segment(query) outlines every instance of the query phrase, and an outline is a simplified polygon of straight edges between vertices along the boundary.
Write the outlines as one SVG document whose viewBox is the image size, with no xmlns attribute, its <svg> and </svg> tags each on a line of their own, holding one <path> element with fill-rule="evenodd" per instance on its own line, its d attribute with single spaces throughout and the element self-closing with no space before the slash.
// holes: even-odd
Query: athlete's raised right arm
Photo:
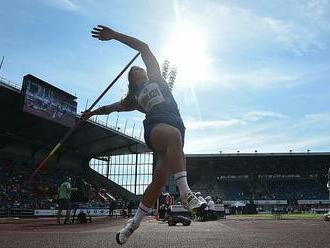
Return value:
<svg viewBox="0 0 330 248">
<path fill-rule="evenodd" d="M 118 41 L 140 52 L 144 63 L 145 63 L 149 79 L 157 79 L 161 77 L 161 73 L 159 65 L 157 60 L 146 43 L 133 37 L 117 32 L 106 26 L 99 25 L 91 31 L 93 37 L 98 39 L 102 41 L 112 40 L 113 39 Z"/>
</svg>

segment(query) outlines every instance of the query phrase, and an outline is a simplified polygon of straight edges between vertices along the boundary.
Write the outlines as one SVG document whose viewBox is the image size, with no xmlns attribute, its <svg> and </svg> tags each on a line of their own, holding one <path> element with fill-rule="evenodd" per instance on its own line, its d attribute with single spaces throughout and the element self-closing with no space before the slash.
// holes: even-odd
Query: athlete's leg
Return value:
<svg viewBox="0 0 330 248">
<path fill-rule="evenodd" d="M 174 178 L 179 189 L 180 193 L 180 197 L 183 202 L 191 211 L 196 211 L 197 209 L 206 208 L 206 203 L 198 199 L 191 191 L 188 185 L 187 181 L 186 162 L 183 150 L 183 143 L 181 134 L 180 130 L 172 126 L 165 124 L 158 124 L 152 129 L 150 137 L 150 142 L 154 150 L 159 151 L 165 153 L 164 158 L 164 167 L 169 172 L 166 174 L 174 174 Z"/>
<path fill-rule="evenodd" d="M 178 188 L 179 188 L 181 198 L 186 198 L 190 190 L 187 181 L 187 177 L 185 160 L 181 135 L 180 131 L 175 127 L 165 124 L 159 124 L 154 126 L 150 135 L 150 142 L 154 150 L 158 155 L 158 161 L 156 169 L 155 169 L 152 181 L 145 191 L 142 202 L 140 205 L 142 212 L 153 206 L 160 194 L 163 187 L 164 186 L 169 175 L 174 174 Z M 141 219 L 138 217 L 137 221 Z"/>
<path fill-rule="evenodd" d="M 137 214 L 140 214 L 140 207 L 142 211 L 152 207 L 156 201 L 160 194 L 163 187 L 164 186 L 169 175 L 173 173 L 181 172 L 185 170 L 184 158 L 182 149 L 182 145 L 181 136 L 179 130 L 171 126 L 164 124 L 158 124 L 152 129 L 150 137 L 150 142 L 154 150 L 157 154 L 158 159 L 156 168 L 154 171 L 152 181 L 148 186 L 145 191 L 143 197 L 142 203 L 141 203 Z M 135 220 L 139 223 L 140 217 Z"/>
<path fill-rule="evenodd" d="M 157 165 L 154 171 L 152 181 L 148 186 L 145 191 L 143 197 L 143 199 L 139 206 L 137 211 L 133 219 L 136 226 L 139 226 L 143 218 L 147 213 L 150 208 L 152 208 L 157 199 L 161 193 L 162 189 L 166 182 L 168 176 L 168 172 L 166 168 L 162 154 L 161 153 L 158 157 Z"/>
<path fill-rule="evenodd" d="M 187 182 L 187 178 L 185 158 L 183 150 L 183 144 L 181 135 L 180 131 L 176 128 L 172 126 L 165 124 L 158 124 L 152 129 L 150 137 L 150 142 L 153 148 L 157 151 L 162 151 L 164 154 L 164 167 L 168 172 L 169 176 L 170 175 L 174 174 L 175 179 L 180 192 L 180 196 L 186 195 L 190 189 L 189 188 Z"/>
<path fill-rule="evenodd" d="M 131 234 L 138 228 L 142 220 L 156 201 L 159 196 L 168 176 L 168 172 L 164 162 L 164 155 L 159 153 L 158 158 L 157 165 L 154 171 L 152 181 L 146 189 L 144 193 L 142 202 L 140 202 L 139 206 L 133 218 L 128 221 L 124 228 L 119 231 L 116 235 L 116 239 L 117 243 L 122 244 L 126 243 Z"/>
<path fill-rule="evenodd" d="M 125 243 L 133 232 L 139 226 L 141 221 L 146 214 L 149 208 L 151 208 L 159 196 L 163 187 L 164 186 L 169 175 L 174 174 L 180 193 L 181 198 L 188 206 L 191 209 L 199 208 L 202 204 L 190 190 L 187 183 L 185 161 L 182 144 L 181 132 L 176 128 L 166 124 L 159 124 L 152 128 L 149 142 L 151 143 L 152 147 L 157 154 L 159 154 L 159 160 L 156 169 L 155 169 L 152 181 L 145 191 L 142 202 L 141 202 L 137 211 L 133 219 L 129 220 L 126 226 L 116 234 L 116 239 L 119 244 Z"/>
<path fill-rule="evenodd" d="M 180 131 L 176 128 L 172 126 L 163 123 L 155 126 L 151 131 L 150 142 L 154 150 L 161 153 L 164 153 L 165 157 L 164 157 L 167 168 L 172 174 L 174 174 L 181 171 L 186 170 L 185 160 L 183 151 L 183 147 L 181 135 Z"/>
<path fill-rule="evenodd" d="M 154 171 L 152 179 L 152 182 L 149 184 L 144 193 L 142 202 L 146 207 L 151 208 L 155 203 L 161 193 L 162 189 L 164 186 L 169 175 L 168 169 L 165 162 L 165 158 L 164 153 L 158 153 L 158 156 L 157 165 Z"/>
</svg>

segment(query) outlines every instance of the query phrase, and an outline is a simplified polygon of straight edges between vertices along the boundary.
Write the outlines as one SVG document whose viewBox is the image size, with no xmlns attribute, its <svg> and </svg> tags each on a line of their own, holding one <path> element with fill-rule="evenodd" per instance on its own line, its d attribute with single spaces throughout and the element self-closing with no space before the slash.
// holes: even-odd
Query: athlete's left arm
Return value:
<svg viewBox="0 0 330 248">
<path fill-rule="evenodd" d="M 123 104 L 121 103 L 123 102 L 119 101 L 112 104 L 103 106 L 93 111 L 86 111 L 82 112 L 82 114 L 81 118 L 85 120 L 89 119 L 91 116 L 96 115 L 105 115 L 109 114 L 113 112 L 118 112 L 131 111 L 135 110 L 135 108 L 134 106 L 130 107 Z"/>
</svg>

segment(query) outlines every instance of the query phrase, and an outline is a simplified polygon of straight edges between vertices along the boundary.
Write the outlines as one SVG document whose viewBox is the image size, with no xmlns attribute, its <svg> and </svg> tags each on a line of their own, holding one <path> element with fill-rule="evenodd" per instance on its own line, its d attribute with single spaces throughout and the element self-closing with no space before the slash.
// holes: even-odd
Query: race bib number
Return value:
<svg viewBox="0 0 330 248">
<path fill-rule="evenodd" d="M 159 88 L 158 84 L 156 83 L 150 83 L 145 86 L 138 96 L 138 98 L 137 100 L 139 105 L 147 112 L 148 112 L 156 105 L 161 103 L 165 101 L 164 97 L 162 93 Z"/>
</svg>

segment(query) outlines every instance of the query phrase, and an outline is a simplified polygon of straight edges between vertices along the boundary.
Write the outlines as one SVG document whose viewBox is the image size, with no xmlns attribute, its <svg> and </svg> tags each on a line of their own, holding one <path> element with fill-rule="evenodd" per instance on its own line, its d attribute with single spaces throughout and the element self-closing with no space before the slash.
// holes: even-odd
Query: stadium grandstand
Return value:
<svg viewBox="0 0 330 248">
<path fill-rule="evenodd" d="M 30 216 L 37 209 L 55 209 L 57 188 L 63 178 L 68 175 L 74 178 L 82 178 L 92 185 L 93 191 L 89 200 L 93 207 L 114 208 L 126 206 L 137 201 L 151 180 L 155 162 L 152 153 L 140 139 L 122 132 L 116 127 L 94 119 L 86 121 L 65 143 L 61 149 L 48 161 L 47 165 L 36 177 L 31 184 L 27 184 L 28 179 L 37 165 L 72 126 L 79 118 L 76 112 L 76 97 L 32 75 L 25 75 L 22 87 L 5 79 L 0 78 L 0 102 L 2 118 L 0 125 L 0 203 L 1 214 L 5 216 L 26 213 Z M 218 203 L 224 203 L 228 209 L 237 208 L 241 210 L 252 204 L 256 210 L 268 211 L 278 208 L 289 210 L 327 209 L 330 205 L 328 191 L 326 187 L 328 170 L 330 165 L 330 153 L 313 153 L 309 151 L 305 153 L 277 153 L 195 154 L 186 155 L 189 184 L 194 192 L 200 192 L 204 197 L 211 196 Z M 47 108 L 53 97 L 67 100 L 68 104 L 59 108 Z M 170 177 L 163 191 L 178 196 L 178 192 L 173 179 Z M 62 117 L 65 116 L 65 122 L 61 122 Z M 176 197 L 175 202 L 181 201 Z M 33 94 L 37 100 L 33 99 Z"/>
<path fill-rule="evenodd" d="M 79 118 L 76 112 L 76 97 L 71 95 L 32 75 L 25 75 L 22 87 L 3 78 L 0 79 L 0 104 L 1 112 L 0 135 L 0 215 L 5 216 L 29 216 L 42 209 L 55 209 L 58 186 L 66 176 L 74 177 L 73 183 L 80 177 L 92 185 L 89 202 L 93 208 L 115 208 L 138 200 L 137 195 L 141 194 L 151 178 L 153 161 L 151 152 L 142 141 L 137 138 L 120 131 L 117 127 L 93 120 L 88 120 L 70 137 L 56 154 L 48 161 L 46 165 L 30 183 L 29 178 L 39 163 L 51 149 L 65 134 Z"/>
<path fill-rule="evenodd" d="M 330 153 L 313 153 L 309 151 L 305 153 L 246 153 L 226 154 L 222 153 L 218 154 L 190 154 L 186 155 L 187 169 L 189 175 L 188 180 L 194 192 L 201 192 L 204 197 L 210 196 L 228 206 L 244 208 L 248 204 L 254 204 L 256 208 L 262 211 L 271 210 L 275 208 L 279 208 L 289 210 L 297 210 L 326 209 L 330 206 L 329 193 L 326 187 L 328 170 L 330 166 Z M 173 194 L 178 194 L 173 178 L 167 183 L 166 190 Z"/>
</svg>

